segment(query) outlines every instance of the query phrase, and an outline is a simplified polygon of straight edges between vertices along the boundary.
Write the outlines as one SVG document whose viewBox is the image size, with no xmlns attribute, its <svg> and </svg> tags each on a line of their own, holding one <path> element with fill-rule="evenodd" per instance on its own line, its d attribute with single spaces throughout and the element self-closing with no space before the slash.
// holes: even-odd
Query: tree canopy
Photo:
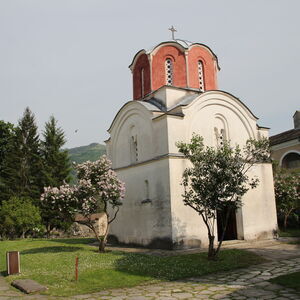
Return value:
<svg viewBox="0 0 300 300">
<path fill-rule="evenodd" d="M 5 185 L 9 196 L 28 197 L 38 200 L 43 187 L 43 165 L 40 150 L 40 142 L 34 115 L 27 106 L 24 112 L 23 117 L 19 120 L 18 125 L 15 130 L 15 133 L 9 146 L 9 150 L 4 160 L 3 175 Z"/>
<path fill-rule="evenodd" d="M 274 180 L 276 203 L 278 214 L 283 217 L 283 226 L 285 231 L 287 228 L 287 223 L 289 216 L 293 214 L 296 210 L 300 208 L 300 173 L 294 172 L 289 172 L 285 169 L 277 168 L 275 172 Z M 299 217 L 295 213 L 295 216 Z"/>
<path fill-rule="evenodd" d="M 230 212 L 242 206 L 242 197 L 248 190 L 257 186 L 259 181 L 258 178 L 250 178 L 247 172 L 256 162 L 265 162 L 269 160 L 268 142 L 266 139 L 258 140 L 248 140 L 242 149 L 238 146 L 232 147 L 228 142 L 224 142 L 221 146 L 215 147 L 205 146 L 201 136 L 194 134 L 189 144 L 181 142 L 177 143 L 180 152 L 191 162 L 192 166 L 185 169 L 182 182 L 184 189 L 183 199 L 184 204 L 192 208 L 201 216 L 208 231 L 209 245 L 208 257 L 212 260 L 216 258 L 220 249 L 226 229 Z M 224 222 L 224 229 L 217 248 L 214 250 L 215 228 L 218 211 L 222 211 L 226 207 L 227 211 Z"/>
<path fill-rule="evenodd" d="M 114 221 L 116 217 L 125 194 L 125 186 L 123 182 L 118 179 L 116 174 L 111 168 L 111 163 L 106 156 L 102 156 L 98 161 L 92 162 L 88 161 L 84 163 L 75 166 L 78 175 L 78 183 L 73 186 L 66 184 L 59 187 L 45 187 L 44 192 L 41 197 L 42 205 L 48 206 L 51 205 L 55 211 L 59 212 L 62 216 L 75 219 L 76 214 L 83 216 L 79 222 L 84 225 L 88 226 L 94 233 L 99 243 L 99 251 L 102 252 L 105 250 L 106 241 L 110 223 Z M 92 215 L 101 212 L 105 213 L 107 225 L 104 234 L 100 236 L 97 230 L 97 221 Z M 112 217 L 110 214 L 109 205 L 112 210 Z"/>
</svg>

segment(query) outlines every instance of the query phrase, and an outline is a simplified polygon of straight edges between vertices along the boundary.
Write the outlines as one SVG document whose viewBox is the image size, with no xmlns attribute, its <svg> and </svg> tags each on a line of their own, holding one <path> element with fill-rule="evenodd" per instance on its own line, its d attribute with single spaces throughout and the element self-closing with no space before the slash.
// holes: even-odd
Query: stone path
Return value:
<svg viewBox="0 0 300 300">
<path fill-rule="evenodd" d="M 299 245 L 291 245 L 276 243 L 272 243 L 271 245 L 258 247 L 248 247 L 251 251 L 258 252 L 274 261 L 263 264 L 228 272 L 221 272 L 198 278 L 191 278 L 184 280 L 169 282 L 163 282 L 151 285 L 146 285 L 129 288 L 109 290 L 87 295 L 79 295 L 63 299 L 70 299 L 74 300 L 83 299 L 91 300 L 102 299 L 127 300 L 146 300 L 159 299 L 163 300 L 180 299 L 246 299 L 250 300 L 259 299 L 300 299 L 300 294 L 293 290 L 268 282 L 269 279 L 281 275 L 293 272 L 300 271 L 300 251 Z M 13 290 L 8 286 L 3 277 L 0 277 L 0 300 L 17 299 L 28 299 L 32 300 L 37 299 L 62 299 L 39 295 L 25 296 L 18 292 Z"/>
</svg>

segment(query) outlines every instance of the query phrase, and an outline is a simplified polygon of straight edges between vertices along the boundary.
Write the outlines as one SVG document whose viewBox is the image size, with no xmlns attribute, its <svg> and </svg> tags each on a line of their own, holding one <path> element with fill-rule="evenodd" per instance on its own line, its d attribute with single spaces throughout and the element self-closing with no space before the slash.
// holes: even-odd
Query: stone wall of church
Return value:
<svg viewBox="0 0 300 300">
<path fill-rule="evenodd" d="M 205 225 L 200 215 L 190 207 L 184 205 L 182 195 L 184 192 L 183 186 L 180 184 L 182 180 L 182 175 L 185 168 L 188 167 L 188 163 L 185 159 L 181 158 L 174 158 L 176 157 L 170 159 L 170 176 L 171 198 L 172 226 L 172 237 L 174 245 L 174 248 L 192 248 L 207 247 L 208 243 L 208 239 L 207 230 Z"/>
<path fill-rule="evenodd" d="M 272 171 L 272 164 L 260 164 L 255 166 L 249 170 L 249 176 L 252 177 L 256 176 L 259 180 L 259 185 L 255 189 L 249 190 L 243 198 L 242 215 L 244 236 L 242 237 L 246 240 L 259 239 L 272 238 L 276 236 L 277 226 L 276 204 L 275 203 L 274 187 Z"/>
<path fill-rule="evenodd" d="M 184 51 L 183 51 L 177 47 L 170 45 L 166 45 L 160 48 L 159 48 L 157 52 L 153 55 L 152 68 L 152 88 L 154 91 L 161 87 L 161 86 L 166 85 L 165 64 L 166 59 L 171 58 L 173 65 L 173 71 L 172 69 L 173 77 L 173 85 L 179 87 L 187 87 L 187 81 L 186 64 Z"/>
<path fill-rule="evenodd" d="M 109 147 L 108 151 L 109 157 L 113 163 L 113 168 L 118 168 L 128 166 L 135 163 L 147 160 L 152 159 L 155 151 L 153 139 L 153 125 L 148 112 L 144 108 L 143 110 L 140 103 L 136 102 L 121 113 L 111 134 L 111 140 L 108 146 Z"/>
<path fill-rule="evenodd" d="M 217 58 L 207 46 L 196 43 L 185 47 L 173 40 L 172 42 L 163 43 L 158 45 L 149 51 L 142 50 L 137 53 L 130 66 L 133 76 L 133 100 L 140 100 L 149 93 L 157 90 L 163 86 L 170 85 L 177 87 L 198 89 L 202 90 L 217 90 L 217 73 L 218 69 Z M 170 60 L 169 73 L 166 70 L 166 60 Z M 170 81 L 167 80 L 167 75 L 171 75 L 170 76 Z"/>
<path fill-rule="evenodd" d="M 219 146 L 221 141 L 228 140 L 232 146 L 238 144 L 242 147 L 248 138 L 258 138 L 262 135 L 267 136 L 267 131 L 263 129 L 258 130 L 256 125 L 257 119 L 238 99 L 229 94 L 219 91 L 212 91 L 201 94 L 191 102 L 175 108 L 176 114 L 159 114 L 149 111 L 146 106 L 138 101 L 133 101 L 124 106 L 114 121 L 110 130 L 111 138 L 108 144 L 108 152 L 119 177 L 126 183 L 126 196 L 116 221 L 112 223 L 110 234 L 119 242 L 126 244 L 133 244 L 156 248 L 163 248 L 206 247 L 208 243 L 207 236 L 207 231 L 199 215 L 190 208 L 183 205 L 182 198 L 183 188 L 180 184 L 183 172 L 188 163 L 180 155 L 175 143 L 179 141 L 189 142 L 194 132 L 203 136 L 205 144 L 211 146 Z M 254 167 L 249 175 L 256 176 L 261 180 L 257 188 L 248 192 L 243 198 L 244 206 L 236 212 L 237 234 L 237 239 L 255 239 L 272 237 L 277 224 L 272 171 L 270 164 L 262 164 Z M 170 87 L 164 87 L 153 95 L 168 106 L 172 107 L 189 93 Z"/>
<path fill-rule="evenodd" d="M 138 245 L 153 248 L 165 248 L 170 249 L 172 245 L 171 222 L 170 192 L 169 187 L 169 166 L 167 158 L 150 162 L 117 170 L 118 176 L 126 183 L 126 195 L 117 217 L 116 221 L 111 224 L 110 232 L 111 240 L 112 237 L 120 243 Z"/>
<path fill-rule="evenodd" d="M 133 71 L 133 99 L 138 100 L 136 99 L 141 99 L 147 94 L 151 92 L 151 80 L 150 76 L 151 76 L 149 60 L 146 54 L 142 54 L 137 60 L 135 64 L 135 67 Z"/>
<path fill-rule="evenodd" d="M 242 239 L 249 240 L 274 238 L 277 233 L 277 224 L 276 207 L 274 199 L 274 193 L 272 172 L 272 168 L 271 164 L 259 164 L 250 169 L 249 176 L 258 178 L 260 182 L 256 188 L 248 191 L 243 198 L 243 205 L 236 213 L 236 219 L 237 239 Z M 176 248 L 208 247 L 207 229 L 200 216 L 192 208 L 185 206 L 182 199 L 182 195 L 184 191 L 182 186 L 178 184 L 182 179 L 183 170 L 187 167 L 187 163 L 184 159 L 176 158 L 170 159 L 170 175 L 171 197 L 172 227 L 172 236 L 175 249 Z M 217 223 L 215 235 L 217 240 Z"/>
</svg>

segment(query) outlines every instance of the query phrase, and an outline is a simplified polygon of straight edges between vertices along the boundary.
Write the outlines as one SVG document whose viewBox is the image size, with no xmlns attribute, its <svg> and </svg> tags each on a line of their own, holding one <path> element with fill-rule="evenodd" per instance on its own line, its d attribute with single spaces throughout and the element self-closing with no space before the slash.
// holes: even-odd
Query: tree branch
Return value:
<svg viewBox="0 0 300 300">
<path fill-rule="evenodd" d="M 108 220 L 108 224 L 112 223 L 116 218 L 117 215 L 119 211 L 119 206 L 118 206 L 113 218 L 110 220 Z"/>
</svg>

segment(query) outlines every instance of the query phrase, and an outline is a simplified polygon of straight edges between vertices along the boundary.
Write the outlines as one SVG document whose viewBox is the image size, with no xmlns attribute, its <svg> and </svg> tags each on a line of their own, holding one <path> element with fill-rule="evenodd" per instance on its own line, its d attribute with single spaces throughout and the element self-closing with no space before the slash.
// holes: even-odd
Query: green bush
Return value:
<svg viewBox="0 0 300 300">
<path fill-rule="evenodd" d="M 12 239 L 20 237 L 24 238 L 28 233 L 32 233 L 41 231 L 41 218 L 39 210 L 36 206 L 33 205 L 31 199 L 29 198 L 11 197 L 8 201 L 3 201 L 0 210 L 0 230 L 2 239 Z"/>
</svg>

